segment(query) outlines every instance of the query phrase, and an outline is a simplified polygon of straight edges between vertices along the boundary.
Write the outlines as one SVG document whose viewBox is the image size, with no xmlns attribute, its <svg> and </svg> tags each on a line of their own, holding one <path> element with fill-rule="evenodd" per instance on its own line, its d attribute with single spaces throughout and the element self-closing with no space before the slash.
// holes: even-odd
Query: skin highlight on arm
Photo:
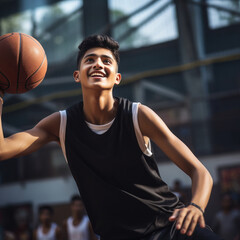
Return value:
<svg viewBox="0 0 240 240">
<path fill-rule="evenodd" d="M 203 210 L 206 208 L 210 195 L 212 187 L 213 182 L 211 177 L 208 171 L 203 165 L 194 155 L 186 145 L 172 133 L 166 125 L 156 113 L 152 110 L 144 105 L 139 105 L 139 111 L 138 116 L 139 126 L 143 136 L 147 137 L 156 143 L 167 156 L 183 171 L 191 178 L 192 182 L 192 202 L 200 206 Z M 190 205 L 182 209 L 176 209 L 173 214 L 169 219 L 169 221 L 176 221 L 176 228 L 180 230 L 182 234 L 192 235 L 197 223 L 199 223 L 201 227 L 205 227 L 205 223 L 203 215 L 201 211 L 197 208 L 191 205 Z"/>
<path fill-rule="evenodd" d="M 38 150 L 40 148 L 44 145 L 52 141 L 59 142 L 59 135 L 60 117 L 60 113 L 56 112 L 40 121 L 36 126 L 29 130 L 17 133 L 5 138 L 2 127 L 2 103 L 0 103 L 0 157 L 0 161 L 15 157 L 24 156 Z"/>
</svg>

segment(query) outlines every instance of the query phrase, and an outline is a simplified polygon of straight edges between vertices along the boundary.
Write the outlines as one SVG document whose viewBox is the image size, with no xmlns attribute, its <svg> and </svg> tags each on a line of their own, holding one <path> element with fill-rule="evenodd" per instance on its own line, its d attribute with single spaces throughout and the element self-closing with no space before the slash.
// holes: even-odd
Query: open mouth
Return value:
<svg viewBox="0 0 240 240">
<path fill-rule="evenodd" d="M 106 77 L 106 74 L 105 74 L 101 72 L 94 72 L 92 73 L 88 76 L 95 78 L 101 78 Z"/>
</svg>

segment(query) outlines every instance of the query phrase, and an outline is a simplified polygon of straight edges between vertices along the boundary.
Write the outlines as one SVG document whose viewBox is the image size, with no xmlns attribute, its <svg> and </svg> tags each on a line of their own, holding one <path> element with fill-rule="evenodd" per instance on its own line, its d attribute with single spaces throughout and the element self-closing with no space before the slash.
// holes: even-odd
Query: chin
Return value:
<svg viewBox="0 0 240 240">
<path fill-rule="evenodd" d="M 114 86 L 109 86 L 100 82 L 96 82 L 92 84 L 88 87 L 90 88 L 95 89 L 107 90 L 112 88 Z"/>
</svg>

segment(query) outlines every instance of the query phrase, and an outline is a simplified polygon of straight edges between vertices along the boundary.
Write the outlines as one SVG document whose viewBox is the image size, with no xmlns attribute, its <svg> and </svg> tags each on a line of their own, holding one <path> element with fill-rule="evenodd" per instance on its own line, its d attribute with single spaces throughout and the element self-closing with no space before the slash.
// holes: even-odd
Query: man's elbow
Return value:
<svg viewBox="0 0 240 240">
<path fill-rule="evenodd" d="M 0 152 L 0 162 L 8 159 L 4 153 Z"/>
<path fill-rule="evenodd" d="M 203 181 L 208 183 L 208 186 L 212 188 L 213 184 L 213 179 L 210 173 L 205 167 L 206 166 L 201 165 L 194 169 L 193 174 L 191 178 L 197 179 L 201 179 L 201 183 Z"/>
<path fill-rule="evenodd" d="M 201 178 L 205 180 L 206 183 L 207 181 L 209 188 L 210 186 L 212 190 L 213 184 L 213 179 L 209 171 L 203 166 L 203 168 L 201 172 L 202 172 L 202 174 Z"/>
<path fill-rule="evenodd" d="M 14 156 L 7 151 L 6 148 L 1 148 L 0 146 L 0 162 L 11 158 L 14 157 Z"/>
<path fill-rule="evenodd" d="M 207 176 L 209 184 L 211 187 L 212 189 L 213 185 L 213 179 L 211 175 L 207 169 Z"/>
</svg>

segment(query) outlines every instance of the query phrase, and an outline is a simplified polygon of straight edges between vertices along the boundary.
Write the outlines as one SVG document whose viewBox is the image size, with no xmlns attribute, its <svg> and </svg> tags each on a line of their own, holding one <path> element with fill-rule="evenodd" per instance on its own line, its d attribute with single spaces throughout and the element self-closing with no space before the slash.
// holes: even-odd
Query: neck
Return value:
<svg viewBox="0 0 240 240">
<path fill-rule="evenodd" d="M 72 214 L 72 217 L 74 221 L 79 221 L 83 218 L 84 214 L 82 213 L 78 214 L 80 213 L 75 213 L 77 214 Z"/>
<path fill-rule="evenodd" d="M 95 93 L 93 94 L 89 93 L 83 94 L 83 109 L 86 121 L 87 121 L 93 124 L 99 124 L 99 125 L 108 123 L 109 122 L 115 117 L 117 108 L 115 101 L 112 94 L 112 91 L 105 91 L 107 92 Z"/>
<path fill-rule="evenodd" d="M 51 226 L 51 222 L 45 222 L 41 225 L 45 228 L 50 228 Z"/>
</svg>

